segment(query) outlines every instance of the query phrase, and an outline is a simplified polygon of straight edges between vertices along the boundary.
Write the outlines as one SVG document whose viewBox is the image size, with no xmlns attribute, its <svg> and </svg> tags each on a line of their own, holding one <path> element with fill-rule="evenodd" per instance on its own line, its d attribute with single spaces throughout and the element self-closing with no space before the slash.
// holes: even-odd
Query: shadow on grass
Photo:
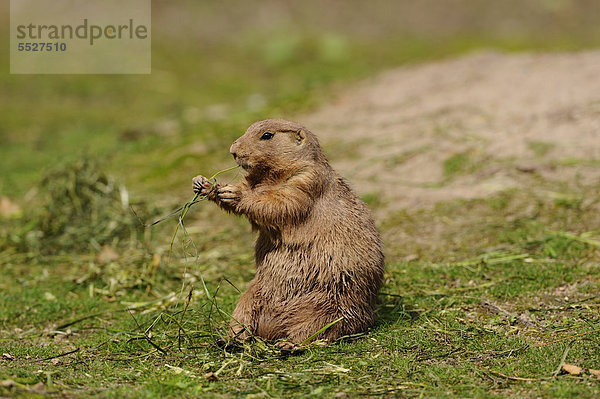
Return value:
<svg viewBox="0 0 600 399">
<path fill-rule="evenodd" d="M 419 312 L 411 306 L 406 303 L 404 297 L 396 294 L 381 292 L 378 297 L 376 307 L 376 318 L 374 328 L 388 324 L 394 324 L 398 322 L 405 321 L 416 322 L 419 318 Z"/>
</svg>

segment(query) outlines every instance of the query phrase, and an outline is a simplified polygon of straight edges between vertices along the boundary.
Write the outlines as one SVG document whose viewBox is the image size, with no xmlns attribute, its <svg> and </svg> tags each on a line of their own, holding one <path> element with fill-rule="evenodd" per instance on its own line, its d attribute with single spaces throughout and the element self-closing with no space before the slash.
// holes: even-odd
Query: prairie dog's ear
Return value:
<svg viewBox="0 0 600 399">
<path fill-rule="evenodd" d="M 295 137 L 296 144 L 300 145 L 301 144 L 305 141 L 306 137 L 306 133 L 301 129 L 297 131 L 296 130 Z"/>
</svg>

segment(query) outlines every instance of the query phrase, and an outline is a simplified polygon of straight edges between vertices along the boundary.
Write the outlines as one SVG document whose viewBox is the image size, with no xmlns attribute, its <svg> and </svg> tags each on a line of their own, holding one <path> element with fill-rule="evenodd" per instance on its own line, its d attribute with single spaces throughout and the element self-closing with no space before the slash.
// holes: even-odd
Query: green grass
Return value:
<svg viewBox="0 0 600 399">
<path fill-rule="evenodd" d="M 432 209 L 386 213 L 377 192 L 362 196 L 380 215 L 378 222 L 384 239 L 387 264 L 386 279 L 377 306 L 377 324 L 366 334 L 323 347 L 316 344 L 299 353 L 286 353 L 260 342 L 231 349 L 218 344 L 225 322 L 219 309 L 230 313 L 253 273 L 253 235 L 246 221 L 223 214 L 210 204 L 195 204 L 187 220 L 188 239 L 178 234 L 173 254 L 168 252 L 175 219 L 145 229 L 122 201 L 122 186 L 106 186 L 105 176 L 115 175 L 128 189 L 131 204 L 145 224 L 184 203 L 191 195 L 190 179 L 199 172 L 207 175 L 232 164 L 226 149 L 256 119 L 280 116 L 292 118 L 335 96 L 345 85 L 393 66 L 458 55 L 476 49 L 552 51 L 598 47 L 597 2 L 531 2 L 523 9 L 507 1 L 494 6 L 464 2 L 465 21 L 445 17 L 446 13 L 424 12 L 420 27 L 385 17 L 403 14 L 382 6 L 373 8 L 376 17 L 366 19 L 356 3 L 343 12 L 322 9 L 321 2 L 306 6 L 319 14 L 294 14 L 295 20 L 265 24 L 260 18 L 239 20 L 228 10 L 213 10 L 205 4 L 184 3 L 189 14 L 232 18 L 222 31 L 205 36 L 187 27 L 173 34 L 165 4 L 156 1 L 153 25 L 153 74 L 146 76 L 0 76 L 0 170 L 0 191 L 24 208 L 20 217 L 0 221 L 0 396 L 135 397 L 394 397 L 599 397 L 600 380 L 586 372 L 579 376 L 557 373 L 563 361 L 586 368 L 600 369 L 600 297 L 598 187 L 565 188 L 540 181 L 553 194 L 541 195 L 538 190 L 502 193 L 490 198 L 440 203 Z M 480 161 L 475 153 L 450 154 L 443 167 L 446 181 L 473 171 Z M 102 161 L 82 174 L 59 174 L 40 183 L 47 170 L 66 170 L 92 155 Z M 331 21 L 328 31 L 310 26 L 321 13 Z M 540 156 L 553 149 L 534 141 L 529 150 Z M 390 160 L 391 165 L 411 161 L 412 152 Z M 78 213 L 75 203 L 87 199 L 86 212 Z M 498 13 L 514 22 L 508 32 Z M 563 160 L 593 165 L 593 160 Z M 351 155 L 340 141 L 341 155 Z M 192 25 L 203 27 L 210 17 Z M 237 171 L 221 177 L 232 180 Z"/>
<path fill-rule="evenodd" d="M 478 168 L 482 166 L 483 160 L 476 160 L 472 151 L 457 153 L 444 160 L 442 164 L 443 172 L 445 180 L 448 180 L 454 177 L 474 172 Z"/>
<path fill-rule="evenodd" d="M 532 141 L 528 143 L 528 147 L 536 156 L 541 157 L 545 155 L 549 152 L 554 149 L 555 146 L 554 143 L 545 142 L 541 141 Z"/>
<path fill-rule="evenodd" d="M 565 362 L 596 370 L 600 361 L 600 319 L 598 315 L 600 280 L 600 232 L 597 228 L 600 218 L 594 209 L 568 206 L 548 198 L 536 198 L 536 208 L 531 210 L 531 194 L 508 192 L 486 200 L 455 201 L 438 205 L 435 209 L 392 215 L 380 226 L 388 247 L 386 281 L 378 302 L 378 321 L 370 333 L 325 347 L 315 346 L 291 355 L 259 342 L 232 350 L 217 345 L 225 324 L 216 307 L 230 313 L 239 295 L 234 285 L 241 288 L 251 277 L 252 239 L 237 219 L 214 225 L 199 215 L 212 205 L 201 203 L 197 222 L 188 223 L 190 233 L 199 250 L 197 262 L 187 263 L 177 255 L 169 262 L 165 253 L 160 264 L 148 248 L 119 248 L 119 258 L 104 262 L 90 255 L 74 260 L 61 256 L 38 256 L 23 264 L 17 254 L 4 254 L 2 261 L 7 267 L 0 285 L 0 353 L 7 353 L 0 361 L 0 379 L 15 385 L 1 389 L 3 394 L 35 394 L 35 386 L 47 393 L 61 392 L 75 396 L 97 394 L 103 397 L 204 397 L 247 395 L 289 397 L 300 394 L 321 397 L 340 395 L 472 396 L 493 397 L 501 395 L 563 397 L 575 394 L 593 398 L 600 392 L 600 380 L 586 372 L 578 377 L 557 373 L 565 354 Z M 436 229 L 434 246 L 422 240 L 433 220 L 445 220 L 446 228 Z M 410 234 L 401 242 L 392 239 L 399 228 Z M 206 282 L 210 298 L 203 292 L 202 279 Z M 189 305 L 186 297 L 194 286 Z M 214 230 L 207 238 L 205 227 Z"/>
</svg>

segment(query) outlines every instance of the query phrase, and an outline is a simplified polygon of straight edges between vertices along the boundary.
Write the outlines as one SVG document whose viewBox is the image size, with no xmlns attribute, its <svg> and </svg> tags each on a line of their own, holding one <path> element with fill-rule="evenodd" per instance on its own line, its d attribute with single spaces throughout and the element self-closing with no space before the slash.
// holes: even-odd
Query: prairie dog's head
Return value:
<svg viewBox="0 0 600 399">
<path fill-rule="evenodd" d="M 300 167 L 311 162 L 321 162 L 326 161 L 315 135 L 299 124 L 281 119 L 269 119 L 254 123 L 247 130 L 244 135 L 234 141 L 230 149 L 232 155 L 238 164 L 251 173 L 267 173 L 271 171 L 283 171 Z"/>
</svg>

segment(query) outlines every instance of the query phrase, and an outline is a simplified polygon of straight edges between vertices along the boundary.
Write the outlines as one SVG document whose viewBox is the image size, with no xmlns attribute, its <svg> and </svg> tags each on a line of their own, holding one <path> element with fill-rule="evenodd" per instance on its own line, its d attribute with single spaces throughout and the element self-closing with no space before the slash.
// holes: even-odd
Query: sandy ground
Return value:
<svg viewBox="0 0 600 399">
<path fill-rule="evenodd" d="M 316 112 L 297 118 L 319 136 L 335 168 L 350 181 L 359 193 L 377 193 L 390 208 L 427 207 L 443 199 L 483 197 L 509 188 L 536 187 L 544 189 L 560 182 L 568 186 L 600 184 L 600 50 L 579 53 L 535 54 L 508 55 L 496 53 L 477 53 L 456 59 L 417 66 L 410 66 L 388 71 L 341 93 L 333 102 L 324 106 Z"/>
</svg>

